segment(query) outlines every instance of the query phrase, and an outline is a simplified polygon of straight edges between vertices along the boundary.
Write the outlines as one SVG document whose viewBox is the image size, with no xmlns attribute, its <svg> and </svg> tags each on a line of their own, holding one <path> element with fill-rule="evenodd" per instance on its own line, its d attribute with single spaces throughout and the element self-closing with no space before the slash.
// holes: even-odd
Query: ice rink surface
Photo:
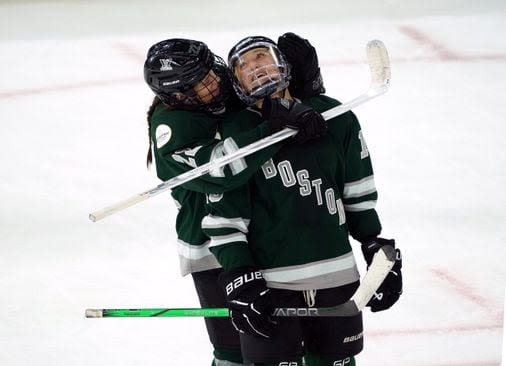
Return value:
<svg viewBox="0 0 506 366">
<path fill-rule="evenodd" d="M 444 1 L 433 4 L 429 1 L 408 5 L 398 1 L 283 1 L 274 2 L 134 1 L 0 1 L 0 366 L 210 365 L 211 348 L 201 319 L 84 319 L 85 308 L 192 307 L 198 305 L 191 278 L 180 278 L 174 226 L 176 211 L 168 192 L 98 223 L 87 221 L 89 212 L 159 184 L 154 172 L 146 170 L 147 133 L 145 114 L 153 96 L 142 80 L 142 65 L 147 47 L 160 40 L 179 36 L 203 40 L 222 57 L 235 42 L 248 35 L 265 35 L 275 39 L 287 30 L 308 38 L 317 48 L 328 95 L 347 101 L 362 93 L 369 83 L 364 44 L 375 38 L 385 41 L 392 60 L 392 87 L 387 94 L 356 109 L 373 158 L 380 199 L 377 205 L 386 237 L 394 237 L 404 253 L 405 294 L 392 310 L 380 313 L 365 312 L 365 349 L 357 358 L 357 365 L 420 366 L 489 366 L 501 364 L 506 266 L 506 213 L 505 95 L 506 87 L 506 4 L 502 1 Z"/>
</svg>

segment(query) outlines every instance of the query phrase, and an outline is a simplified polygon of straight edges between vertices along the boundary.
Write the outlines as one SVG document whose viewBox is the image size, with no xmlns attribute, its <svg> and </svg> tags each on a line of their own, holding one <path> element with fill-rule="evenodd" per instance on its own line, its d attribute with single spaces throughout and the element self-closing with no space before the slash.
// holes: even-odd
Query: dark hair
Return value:
<svg viewBox="0 0 506 366">
<path fill-rule="evenodd" d="M 152 103 L 147 112 L 148 135 L 149 143 L 149 149 L 147 154 L 146 163 L 147 167 L 149 168 L 152 163 L 153 158 L 152 155 L 152 148 L 151 127 L 151 122 L 152 116 L 157 106 L 161 104 L 162 102 L 159 98 L 155 96 Z"/>
</svg>

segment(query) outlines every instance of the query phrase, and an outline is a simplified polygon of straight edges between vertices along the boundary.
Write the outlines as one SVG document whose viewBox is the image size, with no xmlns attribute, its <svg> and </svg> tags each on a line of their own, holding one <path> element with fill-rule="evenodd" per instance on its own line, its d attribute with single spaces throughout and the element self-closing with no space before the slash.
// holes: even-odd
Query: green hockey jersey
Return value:
<svg viewBox="0 0 506 366">
<path fill-rule="evenodd" d="M 377 197 L 371 161 L 358 121 L 352 112 L 348 112 L 329 121 L 329 129 L 325 136 L 302 144 L 286 143 L 254 176 L 247 185 L 225 193 L 208 201 L 209 213 L 202 221 L 203 229 L 211 238 L 210 249 L 223 267 L 227 270 L 245 266 L 254 266 L 261 269 L 269 287 L 302 290 L 336 287 L 359 280 L 359 275 L 348 238 L 350 234 L 357 239 L 380 234 L 381 227 L 375 208 Z M 225 120 L 222 125 L 222 135 L 226 136 L 252 128 L 260 123 L 261 119 L 257 110 L 247 109 L 234 116 L 234 122 Z M 322 112 L 340 104 L 335 100 L 322 95 L 308 99 L 305 103 Z"/>
<path fill-rule="evenodd" d="M 268 135 L 270 130 L 265 122 L 255 125 L 249 130 L 242 130 L 222 140 L 217 132 L 218 121 L 225 116 L 214 116 L 202 112 L 166 109 L 161 103 L 155 110 L 151 119 L 151 138 L 154 144 L 153 149 L 157 174 L 160 179 L 164 181 L 188 171 L 213 159 L 221 157 Z M 176 229 L 178 237 L 178 249 L 181 275 L 221 267 L 208 249 L 209 239 L 201 230 L 201 220 L 207 214 L 205 193 L 218 194 L 245 184 L 254 172 L 280 148 L 279 144 L 233 162 L 222 168 L 214 169 L 209 173 L 172 189 L 172 195 L 179 210 L 176 221 Z M 235 108 L 232 104 L 229 108 L 233 112 Z"/>
</svg>

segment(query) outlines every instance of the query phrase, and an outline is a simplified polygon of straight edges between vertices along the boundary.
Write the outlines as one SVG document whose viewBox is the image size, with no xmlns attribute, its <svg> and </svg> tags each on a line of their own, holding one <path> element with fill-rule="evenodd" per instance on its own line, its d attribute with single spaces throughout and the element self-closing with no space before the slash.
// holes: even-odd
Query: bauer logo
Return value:
<svg viewBox="0 0 506 366">
<path fill-rule="evenodd" d="M 262 275 L 260 271 L 257 271 L 253 272 L 247 273 L 237 277 L 231 282 L 227 284 L 226 288 L 226 292 L 227 296 L 231 293 L 236 289 L 249 282 L 257 280 L 262 279 Z"/>
<path fill-rule="evenodd" d="M 179 79 L 177 80 L 171 81 L 167 81 L 162 83 L 162 86 L 168 86 L 177 84 L 181 81 Z"/>
<path fill-rule="evenodd" d="M 356 341 L 362 338 L 363 336 L 363 332 L 360 333 L 349 337 L 345 337 L 343 341 L 343 343 L 347 343 Z"/>
<path fill-rule="evenodd" d="M 157 148 L 161 148 L 162 147 L 168 143 L 170 139 L 172 134 L 171 129 L 168 125 L 162 124 L 157 127 L 156 130 L 155 134 L 156 138 L 156 144 Z"/>
</svg>

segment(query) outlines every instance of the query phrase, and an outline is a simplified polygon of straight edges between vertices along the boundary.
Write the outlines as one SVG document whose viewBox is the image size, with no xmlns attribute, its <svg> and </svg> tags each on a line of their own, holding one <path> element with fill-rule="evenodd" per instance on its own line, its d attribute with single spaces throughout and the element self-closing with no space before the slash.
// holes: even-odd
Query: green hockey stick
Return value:
<svg viewBox="0 0 506 366">
<path fill-rule="evenodd" d="M 332 307 L 316 308 L 276 308 L 272 313 L 273 316 L 282 317 L 313 317 L 336 316 L 353 316 L 361 312 L 377 290 L 395 263 L 396 252 L 392 246 L 384 246 L 374 255 L 373 260 L 360 285 L 352 297 L 346 302 L 340 305 Z M 229 317 L 229 308 L 146 308 L 144 309 L 87 309 L 84 315 L 88 318 L 123 317 Z"/>
</svg>

